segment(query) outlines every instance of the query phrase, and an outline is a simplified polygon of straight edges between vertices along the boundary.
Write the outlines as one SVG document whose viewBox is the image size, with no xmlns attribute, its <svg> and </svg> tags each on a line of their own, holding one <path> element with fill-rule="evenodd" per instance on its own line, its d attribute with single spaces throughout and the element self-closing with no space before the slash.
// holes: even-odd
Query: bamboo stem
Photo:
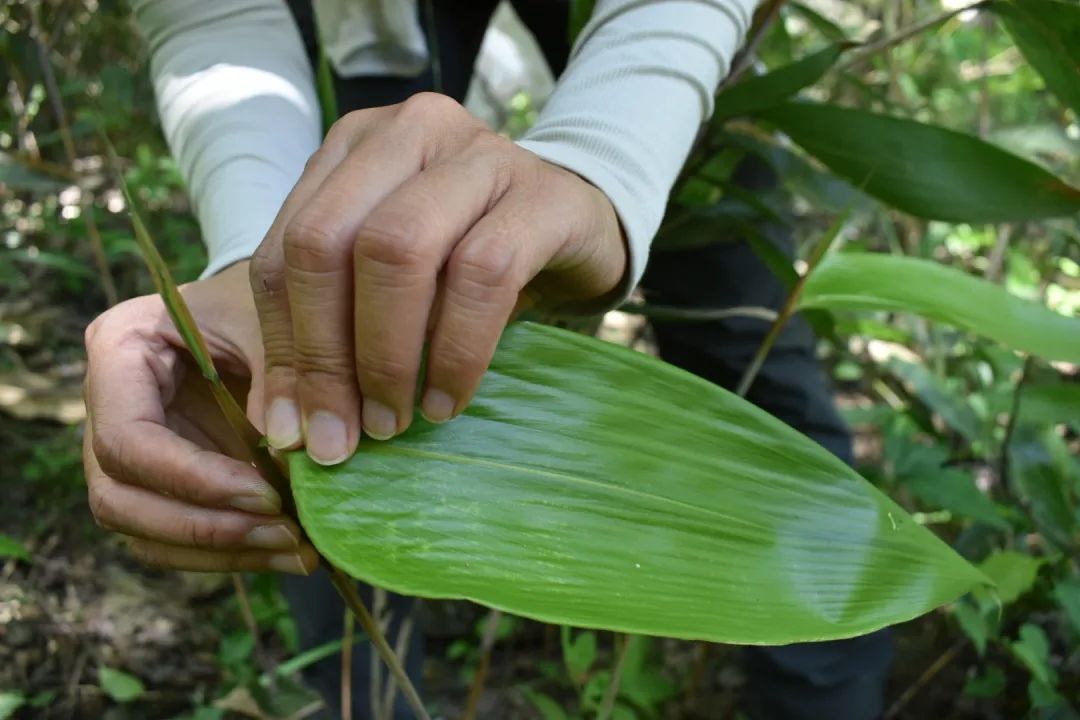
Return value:
<svg viewBox="0 0 1080 720">
<path fill-rule="evenodd" d="M 204 339 L 166 264 L 158 252 L 138 213 L 131 193 L 121 177 L 121 185 L 128 200 L 129 213 L 138 243 L 161 297 L 180 335 L 207 382 L 218 405 L 231 427 L 243 441 L 252 462 L 281 495 L 284 513 L 299 523 L 288 480 L 262 442 L 261 434 L 251 424 L 235 399 L 225 386 L 216 370 Z M 320 559 L 328 569 L 333 583 L 379 655 L 399 684 L 407 700 L 420 720 L 431 720 L 415 688 L 360 597 L 354 581 L 349 576 L 320 554 Z M 104 133 L 102 138 L 111 159 L 117 164 L 115 152 Z"/>
<path fill-rule="evenodd" d="M 617 651 L 616 663 L 596 720 L 608 720 L 613 712 L 618 695 L 619 688 L 627 656 L 627 652 L 631 639 L 629 635 L 622 635 L 622 641 Z"/>
<path fill-rule="evenodd" d="M 331 580 L 358 621 L 362 630 L 367 634 L 373 646 L 400 686 L 401 691 L 419 720 L 431 720 L 413 684 L 404 671 L 371 614 L 363 603 L 356 588 L 355 581 L 340 569 L 327 562 Z"/>
<path fill-rule="evenodd" d="M 490 667 L 490 659 L 493 647 L 497 639 L 497 632 L 502 616 L 502 611 L 493 608 L 488 615 L 481 643 L 481 657 L 471 683 L 464 714 L 462 720 L 473 720 L 483 693 L 486 677 Z"/>
<path fill-rule="evenodd" d="M 345 609 L 343 621 L 343 629 L 341 653 L 341 676 L 340 680 L 341 712 L 341 720 L 352 720 L 353 715 L 352 708 L 352 681 L 353 637 L 355 629 L 355 619 L 350 609 Z M 373 666 L 378 664 L 373 662 Z"/>
<path fill-rule="evenodd" d="M 35 12 L 31 14 L 34 30 L 31 34 L 41 69 L 46 93 L 51 105 L 67 160 L 74 176 L 77 157 L 74 143 L 51 62 L 48 57 L 48 51 L 42 39 Z M 110 307 L 118 303 L 118 294 L 109 264 L 103 241 L 93 215 L 93 206 L 88 193 L 80 193 L 80 209 L 90 241 L 90 245 L 107 303 Z"/>
</svg>

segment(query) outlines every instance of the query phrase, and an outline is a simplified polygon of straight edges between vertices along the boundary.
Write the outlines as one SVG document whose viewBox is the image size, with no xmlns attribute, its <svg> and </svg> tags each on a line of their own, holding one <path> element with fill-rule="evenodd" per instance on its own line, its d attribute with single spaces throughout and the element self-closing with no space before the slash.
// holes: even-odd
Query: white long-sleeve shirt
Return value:
<svg viewBox="0 0 1080 720">
<path fill-rule="evenodd" d="M 321 117 L 311 68 L 291 14 L 282 0 L 134 0 L 135 17 L 150 45 L 152 76 L 164 132 L 188 186 L 210 257 L 205 276 L 252 255 L 321 139 Z M 713 95 L 744 35 L 757 0 L 598 0 L 591 18 L 573 46 L 569 62 L 535 124 L 519 142 L 522 147 L 587 179 L 607 195 L 623 224 L 631 257 L 624 289 L 630 290 L 641 277 L 673 184 L 699 128 L 711 115 Z M 417 73 L 427 63 L 427 49 L 416 16 L 415 0 L 315 0 L 315 10 L 327 55 L 341 75 Z"/>
</svg>

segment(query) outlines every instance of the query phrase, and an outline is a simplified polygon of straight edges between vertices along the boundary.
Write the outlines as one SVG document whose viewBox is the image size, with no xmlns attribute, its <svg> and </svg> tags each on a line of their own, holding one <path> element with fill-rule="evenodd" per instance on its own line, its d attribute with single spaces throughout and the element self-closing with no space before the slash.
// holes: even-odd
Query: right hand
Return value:
<svg viewBox="0 0 1080 720">
<path fill-rule="evenodd" d="M 100 526 L 125 536 L 135 557 L 149 565 L 196 571 L 272 570 L 310 575 L 319 558 L 295 522 L 281 514 L 281 498 L 244 457 L 245 453 L 210 395 L 207 384 L 191 360 L 159 296 L 131 299 L 103 313 L 85 332 L 88 363 L 86 390 L 88 417 L 84 446 L 84 460 L 91 511 Z M 258 322 L 248 282 L 247 263 L 240 263 L 213 277 L 181 288 L 220 372 L 242 394 L 253 388 L 247 400 L 249 417 L 262 419 L 262 349 Z"/>
</svg>

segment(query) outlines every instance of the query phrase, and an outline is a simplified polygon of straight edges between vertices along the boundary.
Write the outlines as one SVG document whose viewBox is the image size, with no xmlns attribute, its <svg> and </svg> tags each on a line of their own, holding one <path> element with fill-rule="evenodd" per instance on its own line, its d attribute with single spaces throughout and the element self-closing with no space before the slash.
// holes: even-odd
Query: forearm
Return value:
<svg viewBox="0 0 1080 720">
<path fill-rule="evenodd" d="M 253 254 L 320 140 L 320 117 L 310 68 L 297 30 L 285 3 L 275 0 L 134 0 L 135 17 L 151 48 L 151 69 L 163 130 L 188 187 L 210 258 L 205 276 Z"/>
<path fill-rule="evenodd" d="M 630 250 L 630 264 L 623 291 L 628 292 L 643 274 L 650 244 L 660 224 L 671 188 L 700 128 L 712 113 L 712 98 L 746 32 L 756 0 L 599 0 L 593 16 L 576 44 L 569 64 L 536 124 L 519 143 L 549 161 L 576 172 L 602 190 L 612 202 L 622 222 Z"/>
</svg>

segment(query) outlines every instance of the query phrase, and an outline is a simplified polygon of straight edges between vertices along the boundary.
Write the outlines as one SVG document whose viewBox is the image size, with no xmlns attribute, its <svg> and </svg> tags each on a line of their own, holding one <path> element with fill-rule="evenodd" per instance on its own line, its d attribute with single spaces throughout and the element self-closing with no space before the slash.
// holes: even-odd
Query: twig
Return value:
<svg viewBox="0 0 1080 720">
<path fill-rule="evenodd" d="M 380 692 L 383 685 L 382 670 L 380 663 L 372 662 L 369 668 L 370 705 L 371 717 L 375 720 L 382 717 L 382 710 L 380 706 Z M 372 613 L 381 630 L 387 626 L 383 619 L 387 598 L 385 590 L 378 588 L 373 588 Z"/>
<path fill-rule="evenodd" d="M 120 185 L 128 202 L 129 213 L 138 245 L 165 306 L 194 361 L 206 380 L 217 405 L 249 455 L 249 459 L 282 497 L 282 512 L 299 522 L 289 481 L 262 441 L 262 436 L 253 426 L 218 374 L 205 341 L 186 303 L 138 213 L 134 198 L 121 177 Z M 355 583 L 349 576 L 320 554 L 319 559 L 328 569 L 333 584 L 357 619 L 379 656 L 397 680 L 407 700 L 420 720 L 431 720 L 414 686 L 359 596 Z M 111 162 L 118 167 L 118 159 L 108 138 L 102 132 L 102 139 Z"/>
<path fill-rule="evenodd" d="M 945 651 L 900 695 L 883 716 L 883 720 L 891 720 L 897 717 L 907 704 L 945 667 L 950 663 L 963 648 L 967 641 L 967 637 L 961 637 L 952 646 Z"/>
<path fill-rule="evenodd" d="M 355 581 L 341 570 L 327 562 L 332 582 L 355 615 L 357 620 L 381 658 L 386 662 L 401 688 L 402 693 L 418 718 L 422 720 L 432 720 L 411 681 L 407 676 L 372 616 L 363 603 L 356 588 Z"/>
<path fill-rule="evenodd" d="M 80 652 L 75 661 L 74 668 L 67 687 L 67 694 L 69 703 L 68 716 L 69 720 L 74 717 L 75 712 L 78 706 L 78 698 L 77 696 L 81 677 L 90 653 L 85 649 Z"/>
<path fill-rule="evenodd" d="M 45 87 L 56 122 L 66 157 L 74 173 L 77 159 L 75 146 L 67 120 L 58 86 L 46 46 L 41 39 L 41 32 L 37 22 L 37 13 L 33 11 L 31 15 L 32 29 L 31 35 L 41 68 Z M 112 306 L 118 303 L 118 295 L 102 239 L 93 214 L 93 205 L 89 192 L 80 192 L 80 210 L 84 221 L 92 252 L 100 277 L 107 304 Z"/>
<path fill-rule="evenodd" d="M 272 671 L 272 664 L 269 658 L 265 653 L 261 642 L 258 625 L 253 613 L 242 574 L 237 572 L 230 573 L 242 620 L 253 640 L 253 650 L 257 665 L 262 673 L 266 673 Z"/>
<path fill-rule="evenodd" d="M 736 393 L 741 397 L 746 397 L 747 393 L 784 326 L 796 310 L 798 302 L 807 280 L 839 235 L 850 213 L 850 208 L 841 214 L 815 246 L 808 260 L 805 272 L 800 276 L 750 363 L 744 372 L 737 386 Z"/>
<path fill-rule="evenodd" d="M 764 38 L 766 32 L 778 15 L 786 0 L 768 0 L 758 11 L 755 15 L 755 21 L 749 32 L 747 41 L 735 60 L 730 73 L 723 84 L 728 85 L 734 84 L 745 72 L 752 65 L 756 52 Z"/>
<path fill-rule="evenodd" d="M 405 617 L 399 629 L 397 639 L 394 646 L 395 652 L 401 663 L 405 666 L 408 656 L 409 642 L 413 628 L 415 616 L 420 606 L 421 601 L 417 597 L 414 601 L 409 615 Z M 383 715 L 377 720 L 392 720 L 394 714 L 393 710 L 397 692 L 397 684 L 392 675 L 387 681 L 387 685 L 382 704 Z"/>
<path fill-rule="evenodd" d="M 621 679 L 627 656 L 627 652 L 631 639 L 629 635 L 623 635 L 621 643 L 617 652 L 617 657 L 614 669 L 603 699 L 602 704 L 597 716 L 597 720 L 608 720 L 613 712 L 618 694 Z"/>
<path fill-rule="evenodd" d="M 502 616 L 502 611 L 492 608 L 488 616 L 481 642 L 481 657 L 471 683 L 465 710 L 462 720 L 474 720 L 479 702 L 483 693 L 486 678 L 490 665 L 491 652 L 497 639 L 497 632 Z"/>
<path fill-rule="evenodd" d="M 979 0 L 968 5 L 943 12 L 928 19 L 899 30 L 896 34 L 883 38 L 877 42 L 866 45 L 864 50 L 855 55 L 851 56 L 849 60 L 836 68 L 836 72 L 843 73 L 848 71 L 864 62 L 874 55 L 900 44 L 912 37 L 967 11 L 977 10 L 988 4 L 991 0 Z"/>
<path fill-rule="evenodd" d="M 341 653 L 341 676 L 340 680 L 341 712 L 342 720 L 352 720 L 352 675 L 353 639 L 355 628 L 355 619 L 352 613 L 346 608 L 343 620 L 343 629 Z M 373 687 L 371 692 L 373 696 L 377 693 L 377 688 Z M 371 666 L 377 666 L 379 663 L 372 661 Z M 373 714 L 373 718 L 378 717 Z"/>
</svg>

